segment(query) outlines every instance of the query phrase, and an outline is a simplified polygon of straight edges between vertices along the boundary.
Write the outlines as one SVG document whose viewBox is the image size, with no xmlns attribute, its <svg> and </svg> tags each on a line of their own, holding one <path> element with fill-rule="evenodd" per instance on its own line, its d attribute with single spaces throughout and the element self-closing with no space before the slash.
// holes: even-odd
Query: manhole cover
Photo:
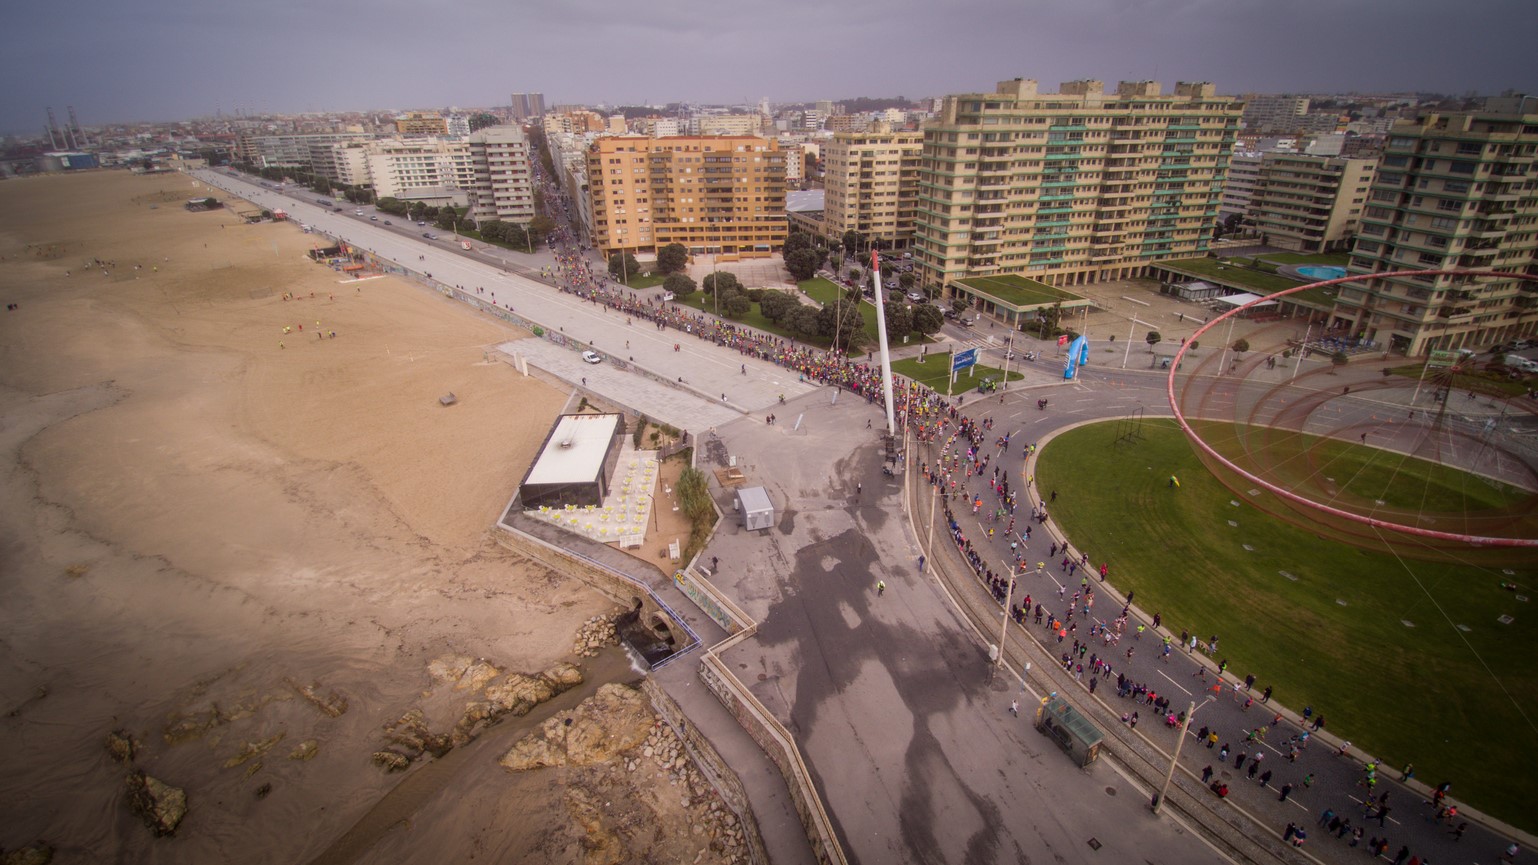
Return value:
<svg viewBox="0 0 1538 865">
<path fill-rule="evenodd" d="M 1109 796 L 1113 796 L 1117 795 L 1117 790 L 1113 787 L 1109 786 L 1105 788 L 1105 793 Z"/>
<path fill-rule="evenodd" d="M 1261 495 L 1261 490 L 1252 488 L 1248 492 L 1249 495 L 1253 497 Z"/>
<path fill-rule="evenodd" d="M 767 679 L 767 675 L 763 673 L 759 673 L 757 677 L 758 681 L 764 681 Z"/>
<path fill-rule="evenodd" d="M 1087 842 L 1092 849 L 1097 850 L 1101 848 L 1102 844 L 1095 838 L 1090 838 Z"/>
</svg>

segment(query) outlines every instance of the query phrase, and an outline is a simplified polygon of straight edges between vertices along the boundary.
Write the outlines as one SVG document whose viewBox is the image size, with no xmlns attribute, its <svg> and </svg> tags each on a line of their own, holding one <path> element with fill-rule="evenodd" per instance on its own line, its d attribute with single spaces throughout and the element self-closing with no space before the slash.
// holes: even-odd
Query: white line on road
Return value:
<svg viewBox="0 0 1538 865">
<path fill-rule="evenodd" d="M 1192 693 L 1170 677 L 1161 670 L 1160 669 L 1159 674 L 1176 687 L 1189 696 Z"/>
</svg>

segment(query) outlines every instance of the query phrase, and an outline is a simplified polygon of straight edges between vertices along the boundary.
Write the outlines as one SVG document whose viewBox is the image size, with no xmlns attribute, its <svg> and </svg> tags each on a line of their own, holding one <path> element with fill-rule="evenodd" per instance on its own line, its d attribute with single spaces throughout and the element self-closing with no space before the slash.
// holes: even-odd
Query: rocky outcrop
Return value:
<svg viewBox="0 0 1538 865">
<path fill-rule="evenodd" d="M 44 844 L 38 844 L 31 846 L 10 851 L 0 850 L 0 865 L 48 865 L 52 862 L 54 850 L 51 846 Z"/>
<path fill-rule="evenodd" d="M 197 712 L 174 714 L 163 729 L 163 735 L 167 744 L 176 744 L 200 738 L 211 729 L 228 722 L 216 706 Z"/>
<path fill-rule="evenodd" d="M 347 711 L 349 703 L 346 697 L 334 690 L 323 697 L 320 693 L 321 685 L 317 682 L 307 685 L 302 685 L 291 678 L 286 678 L 284 682 L 299 695 L 329 717 L 338 718 Z"/>
<path fill-rule="evenodd" d="M 289 759 L 297 761 L 308 761 L 312 759 L 317 755 L 319 750 L 318 741 L 314 739 L 310 739 L 298 744 L 289 754 Z"/>
<path fill-rule="evenodd" d="M 429 665 L 429 673 L 435 681 L 451 685 L 457 690 L 478 691 L 504 671 L 484 659 L 460 655 L 447 655 L 433 660 Z"/>
<path fill-rule="evenodd" d="M 142 818 L 156 836 L 172 835 L 187 813 L 187 797 L 184 790 L 166 784 L 138 770 L 130 771 L 126 781 L 129 804 L 132 810 Z"/>
<path fill-rule="evenodd" d="M 579 626 L 573 648 L 573 653 L 581 657 L 594 657 L 605 647 L 617 645 L 619 641 L 613 617 L 600 615 L 589 619 Z"/>
<path fill-rule="evenodd" d="M 140 744 L 127 730 L 116 730 L 109 733 L 106 738 L 105 746 L 110 756 L 118 762 L 127 765 L 133 762 L 139 752 Z"/>
<path fill-rule="evenodd" d="M 672 786 L 679 789 L 680 803 L 690 814 L 691 832 L 709 840 L 709 848 L 720 854 L 724 862 L 745 863 L 749 861 L 748 849 L 740 820 L 723 802 L 714 788 L 694 766 L 683 744 L 671 727 L 659 721 L 654 726 L 640 747 L 638 755 L 628 755 L 626 762 L 626 770 L 633 773 L 641 769 L 642 759 L 653 763 Z"/>
<path fill-rule="evenodd" d="M 547 720 L 539 732 L 527 736 L 514 745 L 499 762 L 513 772 L 548 766 L 585 765 L 613 760 L 618 754 L 642 744 L 656 721 L 645 698 L 640 692 L 626 686 L 610 683 L 602 686 L 594 696 L 584 701 L 570 713 Z"/>
</svg>

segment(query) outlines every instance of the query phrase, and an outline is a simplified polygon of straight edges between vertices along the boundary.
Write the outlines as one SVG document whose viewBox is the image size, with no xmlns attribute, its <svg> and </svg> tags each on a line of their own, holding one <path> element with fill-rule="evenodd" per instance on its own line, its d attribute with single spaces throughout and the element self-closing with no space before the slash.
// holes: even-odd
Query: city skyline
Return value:
<svg viewBox="0 0 1538 865">
<path fill-rule="evenodd" d="M 1538 29 L 1538 5 L 1516 0 L 1490 0 L 1477 16 L 1454 16 L 1445 4 L 1368 0 L 1344 6 L 1311 0 L 1285 8 L 1239 3 L 1106 0 L 1022 5 L 976 0 L 939 4 L 895 0 L 849 5 L 781 4 L 769 15 L 757 7 L 723 7 L 696 0 L 672 0 L 643 8 L 602 0 L 510 9 L 475 0 L 445 8 L 329 3 L 319 12 L 287 0 L 257 6 L 173 7 L 153 1 L 128 7 L 101 3 L 65 19 L 46 6 L 20 6 L 8 19 L 0 75 L 24 83 L 0 102 L 0 131 L 32 135 L 43 129 L 46 107 L 75 106 L 85 125 L 165 121 L 215 115 L 381 110 L 438 105 L 501 106 L 513 91 L 544 92 L 548 103 L 737 103 L 903 95 L 911 98 L 990 90 L 996 81 L 1027 76 L 1049 87 L 1074 79 L 1211 81 L 1220 92 L 1467 92 L 1538 91 L 1538 69 L 1527 59 L 1526 36 Z"/>
</svg>

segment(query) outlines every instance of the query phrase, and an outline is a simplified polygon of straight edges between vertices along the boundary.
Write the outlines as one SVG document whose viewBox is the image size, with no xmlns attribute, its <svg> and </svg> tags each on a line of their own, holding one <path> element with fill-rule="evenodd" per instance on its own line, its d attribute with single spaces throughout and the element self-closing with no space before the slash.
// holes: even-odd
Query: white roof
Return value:
<svg viewBox="0 0 1538 865">
<path fill-rule="evenodd" d="M 1214 298 L 1216 300 L 1235 307 L 1242 306 L 1251 302 L 1262 300 L 1262 296 L 1250 293 L 1240 293 Z M 1276 301 L 1265 301 L 1257 305 L 1258 307 L 1271 306 L 1276 305 Z"/>
<path fill-rule="evenodd" d="M 622 416 L 616 414 L 594 415 L 562 415 L 525 481 L 528 484 L 552 484 L 593 481 L 600 472 L 606 451 Z"/>
<path fill-rule="evenodd" d="M 761 486 L 739 488 L 737 495 L 745 513 L 755 513 L 773 510 L 773 506 L 765 488 Z"/>
</svg>

